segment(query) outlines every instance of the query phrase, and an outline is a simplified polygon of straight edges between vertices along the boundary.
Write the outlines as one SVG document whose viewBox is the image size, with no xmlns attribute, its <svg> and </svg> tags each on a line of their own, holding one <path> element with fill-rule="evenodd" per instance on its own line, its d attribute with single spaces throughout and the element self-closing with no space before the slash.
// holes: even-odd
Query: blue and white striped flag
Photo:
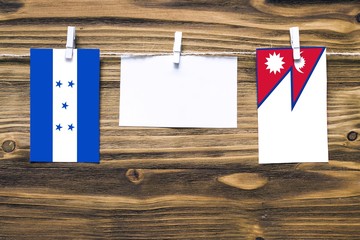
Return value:
<svg viewBox="0 0 360 240">
<path fill-rule="evenodd" d="M 30 162 L 88 162 L 99 163 L 99 69 L 100 65 L 98 49 L 74 49 L 73 58 L 69 60 L 65 58 L 65 49 L 30 49 L 30 95 L 31 99 L 30 134 Z"/>
</svg>

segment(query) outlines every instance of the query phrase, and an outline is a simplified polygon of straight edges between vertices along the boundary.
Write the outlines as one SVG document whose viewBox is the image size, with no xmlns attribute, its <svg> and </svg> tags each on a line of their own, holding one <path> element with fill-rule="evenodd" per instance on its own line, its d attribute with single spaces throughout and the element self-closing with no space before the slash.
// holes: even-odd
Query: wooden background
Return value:
<svg viewBox="0 0 360 240">
<path fill-rule="evenodd" d="M 328 53 L 360 53 L 360 1 L 235 0 L 109 0 L 105 1 L 89 0 L 7 0 L 0 3 L 0 239 L 253 239 L 360 239 L 360 140 L 357 134 L 360 130 L 360 85 L 359 76 L 360 56 L 328 55 L 328 122 L 330 162 L 325 164 L 294 164 L 258 165 L 256 96 L 254 55 L 238 55 L 238 129 L 161 129 L 119 128 L 118 121 L 120 58 L 111 56 L 102 56 L 101 64 L 101 164 L 29 164 L 29 48 L 64 48 L 66 40 L 66 29 L 69 24 L 77 27 L 77 48 L 100 48 L 102 52 L 172 52 L 174 31 L 183 31 L 183 52 L 244 51 L 251 52 L 260 47 L 289 47 L 289 27 L 300 26 L 301 45 L 326 46 Z M 297 137 L 289 133 L 288 141 Z"/>
</svg>

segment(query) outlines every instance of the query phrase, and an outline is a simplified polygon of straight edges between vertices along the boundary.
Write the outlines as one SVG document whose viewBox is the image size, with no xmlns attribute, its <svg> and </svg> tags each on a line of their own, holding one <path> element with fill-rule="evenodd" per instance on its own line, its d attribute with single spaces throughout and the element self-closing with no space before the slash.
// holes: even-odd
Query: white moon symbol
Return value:
<svg viewBox="0 0 360 240">
<path fill-rule="evenodd" d="M 302 57 L 298 60 L 295 60 L 294 63 L 295 67 L 298 72 L 303 73 L 301 69 L 305 66 L 305 59 L 301 56 Z"/>
</svg>

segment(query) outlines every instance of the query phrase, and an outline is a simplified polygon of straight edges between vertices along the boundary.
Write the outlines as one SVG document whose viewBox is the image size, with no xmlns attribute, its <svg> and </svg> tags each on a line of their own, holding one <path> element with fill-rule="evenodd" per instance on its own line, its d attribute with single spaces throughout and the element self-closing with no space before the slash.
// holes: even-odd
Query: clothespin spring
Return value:
<svg viewBox="0 0 360 240">
<path fill-rule="evenodd" d="M 73 55 L 73 51 L 75 48 L 75 27 L 71 26 L 68 26 L 67 37 L 66 49 L 65 54 L 65 58 L 68 59 L 72 59 Z"/>
<path fill-rule="evenodd" d="M 182 32 L 175 32 L 175 37 L 173 51 L 173 61 L 175 64 L 179 64 L 180 62 L 181 49 L 182 37 Z"/>
<path fill-rule="evenodd" d="M 293 58 L 296 62 L 296 60 L 300 60 L 301 56 L 300 55 L 300 43 L 299 32 L 299 28 L 297 27 L 291 27 L 290 30 L 291 45 L 293 50 Z"/>
</svg>

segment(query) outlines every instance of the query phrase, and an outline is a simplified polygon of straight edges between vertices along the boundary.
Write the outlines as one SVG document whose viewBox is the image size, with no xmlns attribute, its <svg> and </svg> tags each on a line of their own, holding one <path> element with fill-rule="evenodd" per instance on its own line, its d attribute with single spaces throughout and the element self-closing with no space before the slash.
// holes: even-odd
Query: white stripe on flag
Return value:
<svg viewBox="0 0 360 240">
<path fill-rule="evenodd" d="M 65 49 L 54 49 L 53 53 L 53 118 L 53 162 L 77 162 L 77 86 L 77 50 L 74 50 L 72 59 L 68 61 L 65 57 Z"/>
</svg>

